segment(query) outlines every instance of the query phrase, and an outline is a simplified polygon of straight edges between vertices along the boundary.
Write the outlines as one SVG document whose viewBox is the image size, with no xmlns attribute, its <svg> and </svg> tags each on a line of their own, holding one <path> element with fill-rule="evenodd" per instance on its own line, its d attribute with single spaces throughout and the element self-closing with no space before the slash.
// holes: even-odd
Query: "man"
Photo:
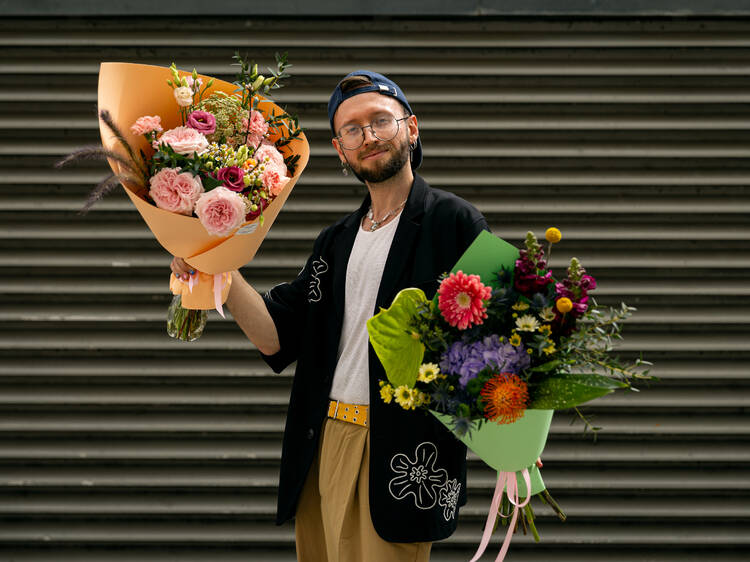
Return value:
<svg viewBox="0 0 750 562">
<path fill-rule="evenodd" d="M 368 340 L 365 322 L 381 307 L 388 308 L 399 289 L 421 287 L 430 298 L 437 291 L 439 275 L 449 270 L 481 230 L 489 228 L 478 210 L 454 195 L 434 189 L 413 172 L 423 160 L 417 120 L 399 86 L 380 74 L 356 70 L 341 81 L 330 98 L 328 109 L 334 145 L 346 173 L 350 169 L 367 187 L 369 193 L 358 210 L 322 231 L 303 270 L 293 282 L 279 285 L 262 297 L 235 270 L 227 305 L 240 327 L 276 372 L 297 361 L 283 444 L 277 524 L 295 517 L 298 560 L 316 562 L 428 560 L 432 542 L 448 537 L 456 528 L 458 507 L 466 502 L 465 447 L 432 416 L 381 401 L 378 382 L 386 376 Z M 171 268 L 177 276 L 189 274 L 190 266 L 176 257 Z"/>
</svg>

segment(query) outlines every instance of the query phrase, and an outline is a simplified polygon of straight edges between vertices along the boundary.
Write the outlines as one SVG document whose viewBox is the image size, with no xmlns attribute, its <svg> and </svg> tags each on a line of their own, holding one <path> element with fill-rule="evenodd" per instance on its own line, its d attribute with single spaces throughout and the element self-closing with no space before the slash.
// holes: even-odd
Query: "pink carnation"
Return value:
<svg viewBox="0 0 750 562">
<path fill-rule="evenodd" d="M 492 292 L 491 288 L 483 285 L 478 275 L 467 275 L 459 270 L 456 274 L 452 274 L 442 281 L 438 290 L 439 297 L 438 306 L 444 318 L 450 325 L 462 330 L 474 325 L 480 325 L 487 316 L 484 300 L 490 299 Z"/>
<path fill-rule="evenodd" d="M 254 148 L 259 146 L 262 142 L 264 138 L 263 134 L 255 133 L 247 133 L 246 145 Z"/>
<path fill-rule="evenodd" d="M 268 157 L 269 161 L 272 165 L 285 171 L 286 167 L 283 156 L 273 144 L 268 143 L 263 143 L 255 152 L 253 156 L 260 164 Z"/>
<path fill-rule="evenodd" d="M 289 180 L 289 178 L 285 177 L 281 171 L 275 167 L 271 166 L 266 169 L 261 175 L 262 186 L 269 190 L 270 194 L 275 197 L 280 194 L 286 184 Z"/>
<path fill-rule="evenodd" d="M 251 134 L 266 135 L 268 131 L 268 126 L 262 114 L 258 111 L 252 110 L 250 116 L 250 122 L 245 118 L 242 119 L 242 131 L 244 132 L 249 131 Z"/>
<path fill-rule="evenodd" d="M 206 230 L 210 234 L 220 236 L 228 236 L 245 221 L 245 203 L 240 195 L 222 186 L 219 186 L 204 194 L 199 198 L 195 206 L 195 212 Z"/>
<path fill-rule="evenodd" d="M 175 152 L 185 155 L 190 155 L 194 153 L 201 154 L 207 150 L 209 144 L 205 136 L 196 130 L 190 127 L 180 126 L 165 132 L 159 139 L 158 144 L 165 145 L 169 145 Z"/>
<path fill-rule="evenodd" d="M 130 129 L 133 135 L 144 135 L 153 132 L 162 132 L 161 120 L 160 116 L 142 116 L 136 120 Z"/>
<path fill-rule="evenodd" d="M 149 194 L 158 208 L 177 213 L 187 215 L 192 214 L 196 202 L 204 191 L 200 178 L 186 172 L 180 173 L 180 168 L 164 168 L 149 179 L 150 187 Z"/>
</svg>

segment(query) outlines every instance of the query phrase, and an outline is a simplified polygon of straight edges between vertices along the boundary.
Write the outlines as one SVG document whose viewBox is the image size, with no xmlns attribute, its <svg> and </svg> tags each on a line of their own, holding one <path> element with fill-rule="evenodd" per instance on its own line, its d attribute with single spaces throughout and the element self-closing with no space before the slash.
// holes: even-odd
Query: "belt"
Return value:
<svg viewBox="0 0 750 562">
<path fill-rule="evenodd" d="M 369 405 L 348 404 L 335 400 L 331 400 L 329 404 L 328 417 L 366 427 L 368 424 L 368 413 Z"/>
</svg>

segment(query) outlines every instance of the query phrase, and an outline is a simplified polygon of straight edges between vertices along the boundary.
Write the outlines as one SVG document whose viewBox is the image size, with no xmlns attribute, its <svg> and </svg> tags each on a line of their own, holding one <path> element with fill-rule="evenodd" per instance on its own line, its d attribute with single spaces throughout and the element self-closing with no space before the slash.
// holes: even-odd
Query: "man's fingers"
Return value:
<svg viewBox="0 0 750 562">
<path fill-rule="evenodd" d="M 181 258 L 177 257 L 174 257 L 170 265 L 171 270 L 178 279 L 187 279 L 191 275 L 195 273 L 195 270 Z"/>
</svg>

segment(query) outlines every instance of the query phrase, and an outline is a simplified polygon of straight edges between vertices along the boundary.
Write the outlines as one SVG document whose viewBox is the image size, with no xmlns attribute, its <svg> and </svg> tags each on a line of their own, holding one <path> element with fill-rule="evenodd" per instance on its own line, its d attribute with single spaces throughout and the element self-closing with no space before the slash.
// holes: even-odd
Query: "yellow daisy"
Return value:
<svg viewBox="0 0 750 562">
<path fill-rule="evenodd" d="M 543 348 L 542 351 L 547 355 L 553 354 L 556 350 L 554 342 L 549 341 L 548 346 Z"/>
<path fill-rule="evenodd" d="M 382 399 L 385 403 L 391 403 L 394 395 L 394 389 L 390 384 L 386 384 L 382 385 L 381 384 L 380 395 Z"/>
<path fill-rule="evenodd" d="M 516 330 L 524 332 L 532 332 L 536 331 L 539 327 L 539 322 L 533 316 L 529 315 L 524 315 L 516 319 Z"/>
<path fill-rule="evenodd" d="M 422 382 L 427 383 L 431 382 L 437 378 L 440 373 L 438 365 L 431 363 L 425 363 L 420 366 L 419 372 L 417 380 Z"/>
<path fill-rule="evenodd" d="M 521 336 L 516 333 L 512 333 L 514 334 L 510 337 L 509 341 L 514 347 L 518 347 L 521 343 Z"/>
<path fill-rule="evenodd" d="M 405 385 L 401 385 L 395 389 L 394 397 L 396 402 L 404 409 L 413 409 L 414 405 L 414 395 L 411 389 Z"/>
<path fill-rule="evenodd" d="M 540 314 L 540 318 L 545 321 L 550 322 L 555 319 L 555 314 L 553 308 L 554 307 L 547 307 L 543 308 Z"/>
<path fill-rule="evenodd" d="M 551 326 L 549 324 L 545 324 L 541 326 L 540 325 L 539 332 L 546 337 L 550 335 L 552 330 Z"/>
<path fill-rule="evenodd" d="M 511 308 L 514 310 L 521 312 L 529 309 L 529 304 L 521 301 L 515 303 Z"/>
</svg>

